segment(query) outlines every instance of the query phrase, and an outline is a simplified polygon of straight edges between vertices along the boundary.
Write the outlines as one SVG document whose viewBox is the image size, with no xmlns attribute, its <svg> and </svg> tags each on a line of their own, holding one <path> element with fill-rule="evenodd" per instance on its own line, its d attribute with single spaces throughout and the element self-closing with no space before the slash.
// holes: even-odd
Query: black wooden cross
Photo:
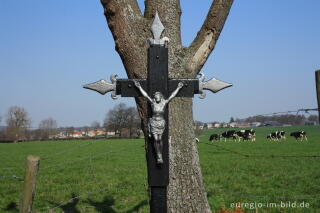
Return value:
<svg viewBox="0 0 320 213">
<path fill-rule="evenodd" d="M 162 101 L 163 103 L 171 97 L 188 97 L 192 98 L 195 94 L 201 94 L 200 99 L 205 97 L 204 90 L 209 90 L 215 93 L 225 88 L 232 86 L 231 84 L 220 81 L 214 78 L 204 82 L 204 75 L 201 73 L 199 78 L 191 79 L 168 79 L 168 49 L 165 44 L 170 40 L 167 37 L 161 38 L 164 27 L 161 22 L 157 12 L 151 26 L 151 30 L 154 38 L 149 40 L 150 46 L 148 50 L 148 70 L 147 79 L 116 79 L 117 75 L 111 75 L 111 84 L 104 80 L 101 80 L 84 86 L 84 88 L 96 91 L 103 95 L 112 90 L 112 98 L 116 98 L 117 94 L 123 97 L 138 97 L 143 96 L 147 97 L 150 102 L 148 112 L 149 123 L 148 134 L 144 137 L 148 137 L 147 151 L 148 183 L 151 189 L 150 212 L 155 213 L 163 213 L 167 212 L 167 187 L 169 183 L 169 154 L 168 145 L 169 141 L 168 130 L 168 104 L 165 104 L 164 110 L 161 111 L 161 101 L 156 101 L 155 93 L 161 93 L 163 97 Z M 160 144 L 159 137 L 163 145 L 155 147 Z M 159 148 L 161 155 L 159 157 Z"/>
</svg>

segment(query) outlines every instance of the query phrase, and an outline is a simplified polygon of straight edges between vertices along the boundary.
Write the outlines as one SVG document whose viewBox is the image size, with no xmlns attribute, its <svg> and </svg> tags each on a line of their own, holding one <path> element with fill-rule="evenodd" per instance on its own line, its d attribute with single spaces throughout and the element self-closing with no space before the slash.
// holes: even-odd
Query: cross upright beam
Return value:
<svg viewBox="0 0 320 213">
<path fill-rule="evenodd" d="M 163 117 L 165 121 L 165 127 L 164 131 L 162 135 L 162 144 L 163 142 L 162 152 L 163 164 L 157 164 L 156 154 L 157 154 L 153 144 L 157 143 L 155 142 L 153 137 L 148 137 L 147 154 L 148 182 L 150 187 L 151 194 L 150 201 L 150 212 L 155 213 L 162 213 L 166 212 L 167 206 L 167 186 L 169 183 L 169 166 L 168 123 L 168 104 L 164 110 Z M 151 97 L 157 92 L 161 92 L 165 99 L 168 99 L 169 94 L 168 89 L 168 49 L 161 45 L 156 44 L 151 46 L 148 50 L 148 75 L 147 79 L 148 89 L 149 96 Z M 152 118 L 153 110 L 149 104 L 148 111 L 148 118 Z"/>
</svg>

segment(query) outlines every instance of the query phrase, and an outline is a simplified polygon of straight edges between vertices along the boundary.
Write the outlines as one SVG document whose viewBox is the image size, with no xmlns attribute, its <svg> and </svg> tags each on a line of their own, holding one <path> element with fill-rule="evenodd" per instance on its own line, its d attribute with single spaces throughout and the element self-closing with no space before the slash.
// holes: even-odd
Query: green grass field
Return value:
<svg viewBox="0 0 320 213">
<path fill-rule="evenodd" d="M 36 196 L 34 206 L 34 212 L 48 212 L 49 209 L 59 205 L 52 212 L 148 212 L 145 156 L 142 139 L 126 140 L 65 141 L 53 142 L 34 142 L 10 144 L 0 144 L 0 212 L 16 212 L 23 181 L 18 178 L 11 178 L 12 174 L 23 178 L 25 159 L 28 154 L 41 156 Z M 280 128 L 288 132 L 296 130 L 306 130 L 308 135 L 309 142 L 298 142 L 287 136 L 287 142 L 270 142 L 265 139 L 267 133 L 279 128 L 262 127 L 257 129 L 257 142 L 213 142 L 211 146 L 208 141 L 209 135 L 215 132 L 221 133 L 227 129 L 218 129 L 206 131 L 199 137 L 200 141 L 198 145 L 202 170 L 210 204 L 213 211 L 217 211 L 221 205 L 229 209 L 231 204 L 236 202 L 251 203 L 272 203 L 289 202 L 308 203 L 310 208 L 284 208 L 281 212 L 320 212 L 320 158 L 296 157 L 277 157 L 277 155 L 320 155 L 320 126 L 311 126 L 307 127 L 292 127 Z M 281 208 L 267 208 L 263 207 L 258 212 L 280 212 Z M 264 156 L 246 157 L 229 151 L 231 150 L 243 154 Z M 255 212 L 255 210 L 245 209 L 249 212 Z"/>
</svg>

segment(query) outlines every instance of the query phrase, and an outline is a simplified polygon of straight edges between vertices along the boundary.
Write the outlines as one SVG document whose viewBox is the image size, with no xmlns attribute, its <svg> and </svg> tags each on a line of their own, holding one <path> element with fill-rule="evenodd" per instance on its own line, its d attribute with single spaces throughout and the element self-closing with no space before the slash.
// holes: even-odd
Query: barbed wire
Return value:
<svg viewBox="0 0 320 213">
<path fill-rule="evenodd" d="M 242 194 L 230 193 L 223 191 L 209 191 L 213 189 L 212 187 L 209 187 L 205 190 L 209 193 L 223 194 L 227 194 L 228 196 L 232 195 L 230 196 L 241 198 L 250 198 L 269 199 L 273 199 L 294 200 L 313 200 L 317 201 L 320 200 L 320 198 L 304 197 L 298 197 L 278 196 L 273 196 L 275 195 L 269 196 L 267 195 L 261 196 L 253 194 Z M 121 187 L 108 187 L 101 189 L 93 191 L 83 193 L 82 195 L 76 196 L 66 201 L 61 202 L 60 204 L 46 210 L 45 211 L 41 210 L 42 213 L 48 212 L 48 213 L 55 209 L 63 206 L 73 201 L 81 198 L 82 197 L 92 195 L 101 192 L 115 190 L 126 190 L 130 189 L 131 190 L 136 189 L 139 185 L 144 187 L 147 189 L 145 184 L 136 184 L 135 186 Z"/>
<path fill-rule="evenodd" d="M 22 180 L 24 178 L 14 175 L 10 175 L 12 176 L 0 176 L 0 178 L 7 178 L 20 179 Z"/>
<path fill-rule="evenodd" d="M 43 210 L 39 211 L 44 213 L 47 212 L 49 212 L 48 213 L 55 209 L 63 206 L 69 203 L 82 197 L 92 195 L 101 192 L 115 190 L 123 190 L 132 189 L 136 188 L 137 185 L 136 184 L 134 188 L 133 186 L 127 187 L 115 187 L 117 188 L 108 187 L 101 189 L 93 191 L 83 193 L 82 195 L 76 196 L 66 201 L 62 202 L 58 205 L 44 211 Z"/>
<path fill-rule="evenodd" d="M 47 156 L 41 157 L 41 160 L 46 160 L 53 157 L 54 156 L 70 152 L 80 148 L 85 147 L 89 145 L 91 145 L 94 143 L 90 142 L 92 143 L 83 144 L 76 147 L 71 148 L 63 151 L 52 154 Z M 14 167 L 14 166 L 12 167 L 8 167 L 0 168 L 0 170 L 6 170 L 19 169 L 23 169 L 23 166 L 19 167 Z"/>
<path fill-rule="evenodd" d="M 21 167 L 8 167 L 0 168 L 2 170 L 8 170 L 19 169 L 23 169 L 22 165 Z"/>
<path fill-rule="evenodd" d="M 69 164 L 78 162 L 89 159 L 92 158 L 90 159 L 95 159 L 105 155 L 108 154 L 120 152 L 126 150 L 132 150 L 132 147 L 128 148 L 127 147 L 125 148 L 119 149 L 117 150 L 109 151 L 97 154 L 93 156 L 91 155 L 75 160 L 69 161 L 62 163 L 60 163 L 48 166 L 40 169 L 40 171 L 43 170 L 50 168 L 61 166 Z M 145 145 L 141 146 L 141 147 L 145 147 L 143 146 Z M 138 148 L 137 146 L 136 148 Z"/>
<path fill-rule="evenodd" d="M 70 152 L 78 149 L 81 148 L 91 145 L 95 144 L 91 142 L 88 143 L 84 144 L 82 144 L 80 145 L 66 150 L 52 154 L 47 156 L 41 157 L 41 160 L 45 160 L 53 157 L 54 156 Z"/>
<path fill-rule="evenodd" d="M 54 154 L 49 155 L 45 156 L 41 156 L 41 160 L 46 160 L 55 156 L 58 155 L 66 153 L 77 150 L 77 149 L 85 147 L 91 145 L 95 144 L 98 142 L 94 142 L 94 144 L 91 140 L 89 143 L 78 145 L 80 146 L 73 147 L 69 149 L 54 153 Z M 19 169 L 23 169 L 23 166 L 18 167 L 14 167 L 14 166 L 12 167 L 8 167 L 0 168 L 0 170 L 6 170 Z"/>
<path fill-rule="evenodd" d="M 320 155 L 277 155 L 273 154 L 269 155 L 259 154 L 247 154 L 236 151 L 220 146 L 216 144 L 203 142 L 199 142 L 200 144 L 204 144 L 217 147 L 218 148 L 225 151 L 238 155 L 249 158 L 251 157 L 262 158 L 319 158 L 320 156 Z"/>
</svg>

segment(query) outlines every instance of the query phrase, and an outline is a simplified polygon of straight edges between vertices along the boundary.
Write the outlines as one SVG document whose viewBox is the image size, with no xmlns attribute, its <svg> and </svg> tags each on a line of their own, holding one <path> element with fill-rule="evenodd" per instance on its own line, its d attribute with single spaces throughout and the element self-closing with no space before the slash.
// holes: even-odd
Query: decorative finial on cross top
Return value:
<svg viewBox="0 0 320 213">
<path fill-rule="evenodd" d="M 167 37 L 160 38 L 165 28 L 164 27 L 160 19 L 157 10 L 151 26 L 150 29 L 153 35 L 153 38 L 149 38 L 148 40 L 151 46 L 152 45 L 165 45 L 166 42 L 169 42 L 169 38 Z"/>
</svg>

